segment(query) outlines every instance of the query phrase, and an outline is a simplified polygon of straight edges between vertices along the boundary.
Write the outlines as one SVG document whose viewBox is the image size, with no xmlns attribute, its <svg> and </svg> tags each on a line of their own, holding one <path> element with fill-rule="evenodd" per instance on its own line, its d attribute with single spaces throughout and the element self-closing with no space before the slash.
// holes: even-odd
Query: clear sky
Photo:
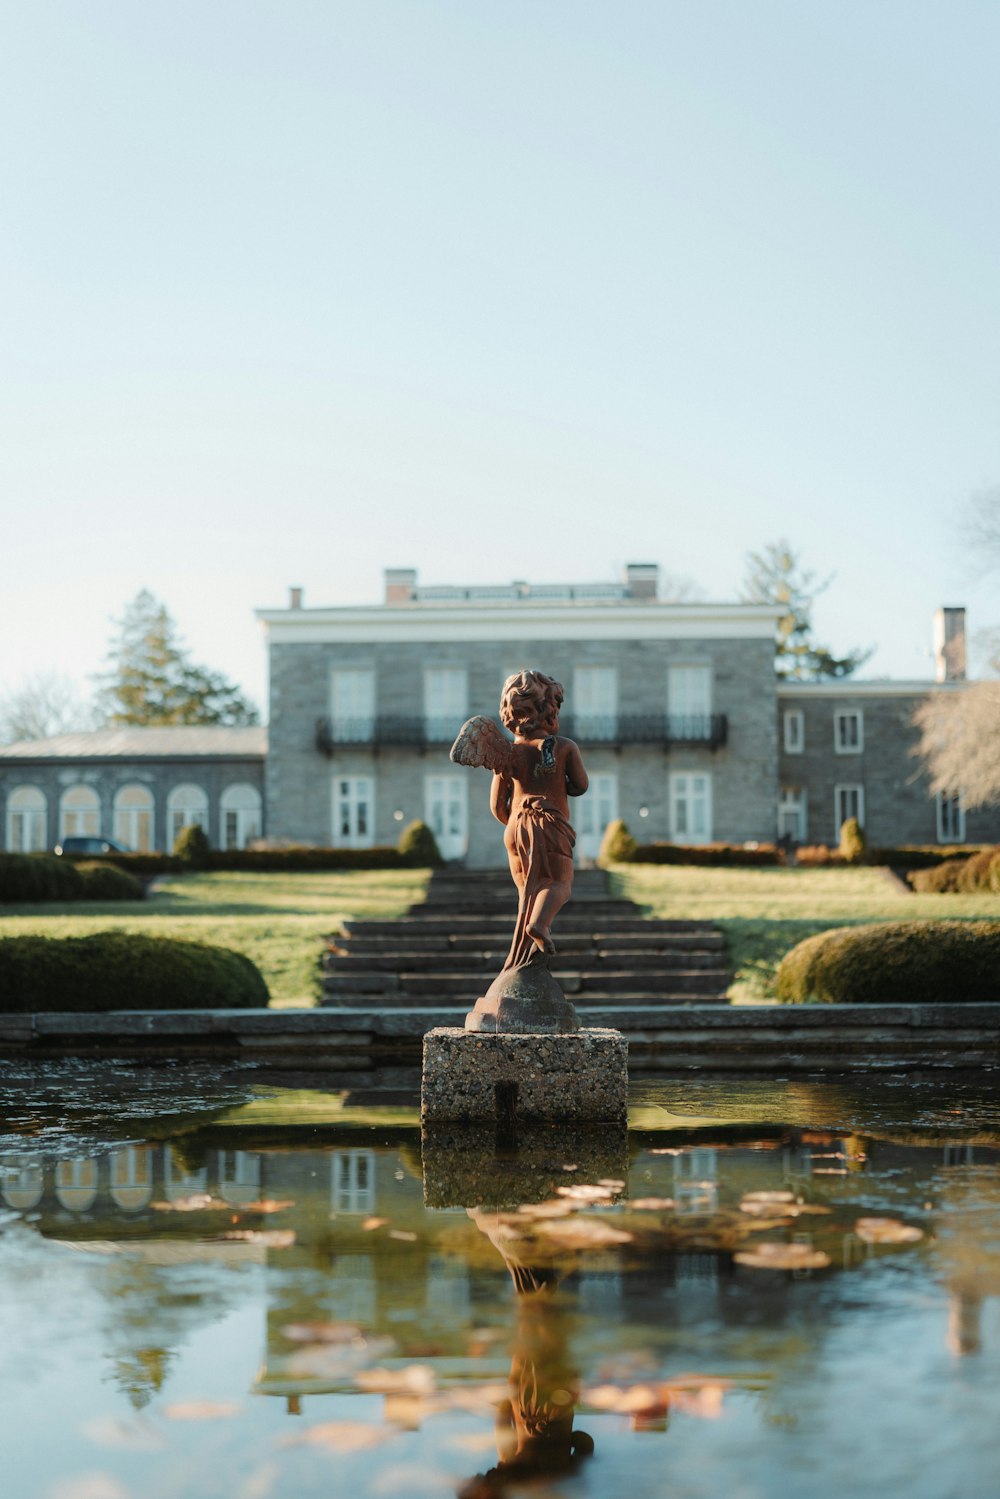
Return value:
<svg viewBox="0 0 1000 1499">
<path fill-rule="evenodd" d="M 289 584 L 304 585 L 307 605 L 379 600 L 383 565 L 416 566 L 424 583 L 609 579 L 632 559 L 697 578 L 710 599 L 735 596 L 748 550 L 783 536 L 833 582 L 815 612 L 819 636 L 836 649 L 878 643 L 866 675 L 926 676 L 933 608 L 967 602 L 973 629 L 1000 623 L 1000 580 L 978 576 L 954 526 L 969 497 L 1000 483 L 1000 6 L 985 0 L 268 0 L 34 0 L 5 7 L 0 63 L 0 485 L 3 561 L 0 607 L 0 689 L 43 667 L 84 679 L 100 666 L 113 615 L 144 585 L 168 603 L 194 655 L 263 699 L 266 659 L 253 608 L 285 604 Z"/>
</svg>

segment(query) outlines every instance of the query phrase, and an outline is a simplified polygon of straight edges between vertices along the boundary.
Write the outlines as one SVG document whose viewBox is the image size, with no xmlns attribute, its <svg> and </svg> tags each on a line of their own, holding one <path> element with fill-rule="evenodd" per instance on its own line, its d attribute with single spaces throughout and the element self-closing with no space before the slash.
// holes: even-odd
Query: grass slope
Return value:
<svg viewBox="0 0 1000 1499">
<path fill-rule="evenodd" d="M 0 909 L 0 936 L 36 935 L 69 937 L 114 930 L 205 941 L 243 953 L 257 965 L 267 983 L 273 1007 L 312 1005 L 318 995 L 319 963 L 323 937 L 339 929 L 346 918 L 391 918 L 403 913 L 408 905 L 423 898 L 429 871 L 417 869 L 401 871 L 350 871 L 307 873 L 210 873 L 167 878 L 144 904 L 80 904 L 5 906 Z"/>
<path fill-rule="evenodd" d="M 734 980 L 729 997 L 739 1003 L 772 1002 L 775 971 L 783 955 L 800 940 L 832 927 L 890 920 L 968 919 L 1000 919 L 1000 895 L 912 894 L 902 889 L 884 870 L 869 868 L 801 869 L 742 869 L 617 865 L 612 876 L 615 890 L 641 904 L 651 915 L 664 918 L 712 920 L 724 931 Z"/>
</svg>

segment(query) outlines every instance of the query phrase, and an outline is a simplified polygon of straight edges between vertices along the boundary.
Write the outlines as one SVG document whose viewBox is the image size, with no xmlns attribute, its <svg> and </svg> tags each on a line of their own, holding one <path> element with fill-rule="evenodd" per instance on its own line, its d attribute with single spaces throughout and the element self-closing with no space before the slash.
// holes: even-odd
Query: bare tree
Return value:
<svg viewBox="0 0 1000 1499">
<path fill-rule="evenodd" d="M 961 520 L 961 534 L 968 554 L 975 559 L 980 571 L 990 571 L 1000 565 L 1000 488 L 995 487 L 978 493 L 968 502 Z"/>
<path fill-rule="evenodd" d="M 40 739 L 63 733 L 79 731 L 92 727 L 93 715 L 91 707 L 81 696 L 71 679 L 54 671 L 39 671 L 22 679 L 19 685 L 0 696 L 0 742 L 7 743 Z"/>
<path fill-rule="evenodd" d="M 961 689 L 931 694 L 916 710 L 914 718 L 920 737 L 914 752 L 923 762 L 928 772 L 932 791 L 950 794 L 961 792 L 966 807 L 972 809 L 1000 803 L 1000 681 L 988 680 L 965 685 Z"/>
</svg>

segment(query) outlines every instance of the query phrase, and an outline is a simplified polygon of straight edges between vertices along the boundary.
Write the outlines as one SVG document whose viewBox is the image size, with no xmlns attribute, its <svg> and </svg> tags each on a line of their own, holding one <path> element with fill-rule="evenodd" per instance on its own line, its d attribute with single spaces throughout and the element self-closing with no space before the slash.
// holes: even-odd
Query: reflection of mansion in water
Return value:
<svg viewBox="0 0 1000 1499">
<path fill-rule="evenodd" d="M 450 764 L 447 751 L 462 721 L 472 713 L 496 714 L 502 681 L 514 670 L 538 667 L 561 680 L 568 694 L 562 730 L 579 741 L 590 772 L 591 792 L 573 805 L 580 857 L 594 858 L 606 823 L 621 816 L 642 842 L 836 842 L 842 821 L 856 815 L 874 844 L 1000 841 L 1000 809 L 966 814 L 960 791 L 932 797 L 912 758 L 914 710 L 930 691 L 962 691 L 965 675 L 965 610 L 938 611 L 934 681 L 778 682 L 774 672 L 775 609 L 770 606 L 671 602 L 658 598 L 658 567 L 633 563 L 620 582 L 563 585 L 518 583 L 485 587 L 424 587 L 411 569 L 387 569 L 382 604 L 304 609 L 301 589 L 292 589 L 289 608 L 259 611 L 268 636 L 270 729 L 105 730 L 0 748 L 0 838 L 7 849 L 47 849 L 66 836 L 107 835 L 134 848 L 170 848 L 180 828 L 197 821 L 219 848 L 243 847 L 254 836 L 352 848 L 395 844 L 402 826 L 418 818 L 432 826 L 444 856 L 482 867 L 502 862 L 503 852 L 488 810 L 485 778 Z"/>
</svg>

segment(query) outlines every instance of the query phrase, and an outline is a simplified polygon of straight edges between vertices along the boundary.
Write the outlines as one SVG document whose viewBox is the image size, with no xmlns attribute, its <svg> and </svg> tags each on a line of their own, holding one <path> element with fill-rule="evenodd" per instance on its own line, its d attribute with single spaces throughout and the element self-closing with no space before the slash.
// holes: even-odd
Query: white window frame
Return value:
<svg viewBox="0 0 1000 1499">
<path fill-rule="evenodd" d="M 839 755 L 847 755 L 860 754 L 864 748 L 864 722 L 862 709 L 845 709 L 839 708 L 834 710 L 834 752 Z M 856 721 L 856 743 L 848 742 L 850 736 L 844 733 L 845 724 L 852 719 Z"/>
<path fill-rule="evenodd" d="M 668 783 L 668 800 L 671 841 L 678 844 L 694 846 L 710 843 L 713 837 L 713 793 L 712 776 L 710 772 L 698 770 L 678 770 L 669 772 Z M 694 784 L 697 780 L 704 782 L 703 792 L 697 799 L 703 802 L 704 829 L 694 830 L 691 825 L 694 820 L 696 797 Z M 682 803 L 685 809 L 683 818 L 679 815 Z M 681 828 L 682 822 L 686 823 L 687 827 Z"/>
<path fill-rule="evenodd" d="M 572 719 L 574 736 L 586 742 L 614 742 L 618 731 L 618 670 L 616 666 L 594 664 L 577 666 L 574 670 L 572 704 Z"/>
<path fill-rule="evenodd" d="M 138 782 L 130 782 L 117 788 L 114 795 L 113 814 L 114 838 L 134 851 L 152 851 L 155 847 L 155 798 L 149 786 Z M 123 804 L 126 794 L 140 791 L 148 800 L 141 805 L 137 802 L 132 805 Z M 148 817 L 148 837 L 141 831 L 143 824 L 141 820 Z"/>
<path fill-rule="evenodd" d="M 834 788 L 834 843 L 839 842 L 841 827 L 850 817 L 855 816 L 861 828 L 865 828 L 865 791 L 863 783 L 837 783 Z M 849 795 L 856 795 L 857 810 L 853 812 L 848 810 L 842 812 L 842 801 Z"/>
<path fill-rule="evenodd" d="M 785 754 L 803 754 L 805 749 L 805 717 L 803 709 L 785 709 L 783 715 L 783 745 Z"/>
<path fill-rule="evenodd" d="M 219 846 L 224 849 L 243 849 L 252 840 L 262 835 L 262 798 L 259 790 L 250 783 L 232 783 L 224 789 L 220 799 L 219 822 Z"/>
<path fill-rule="evenodd" d="M 332 740 L 336 743 L 369 743 L 374 739 L 375 723 L 376 681 L 374 668 L 369 667 L 334 667 L 330 675 L 329 716 Z"/>
<path fill-rule="evenodd" d="M 464 666 L 443 665 L 425 667 L 423 680 L 424 704 L 424 734 L 429 743 L 443 743 L 453 741 L 468 715 L 468 669 Z"/>
<path fill-rule="evenodd" d="M 337 774 L 333 778 L 331 785 L 331 806 L 332 846 L 340 848 L 369 848 L 375 845 L 375 777 Z M 349 808 L 348 822 L 349 826 L 346 832 L 341 829 L 340 809 L 346 803 Z M 365 812 L 363 824 L 358 811 L 363 805 Z M 346 784 L 347 791 L 340 789 Z"/>
<path fill-rule="evenodd" d="M 376 1153 L 372 1150 L 356 1148 L 331 1151 L 330 1165 L 331 1173 L 331 1206 L 334 1214 L 355 1215 L 374 1213 L 376 1203 Z"/>
<path fill-rule="evenodd" d="M 209 837 L 209 800 L 207 792 L 196 783 L 187 782 L 174 785 L 168 794 L 166 812 L 167 827 L 166 848 L 171 851 L 178 836 L 185 827 L 198 824 Z"/>
<path fill-rule="evenodd" d="M 467 852 L 469 827 L 468 808 L 468 783 L 470 778 L 465 774 L 445 774 L 426 775 L 424 781 L 424 820 L 433 833 L 442 857 L 448 860 L 463 858 Z"/>
<path fill-rule="evenodd" d="M 617 772 L 597 772 L 590 775 L 589 790 L 581 797 L 570 799 L 570 813 L 572 824 L 577 835 L 576 852 L 581 859 L 596 859 L 608 823 L 616 820 L 619 814 L 619 780 Z"/>
<path fill-rule="evenodd" d="M 808 795 L 806 787 L 783 785 L 779 789 L 778 815 L 777 830 L 779 839 L 786 835 L 782 822 L 784 813 L 791 812 L 797 816 L 799 827 L 798 835 L 791 835 L 794 842 L 803 843 L 807 841 L 808 833 Z"/>
<path fill-rule="evenodd" d="M 99 795 L 94 787 L 84 782 L 77 782 L 63 790 L 60 800 L 59 823 L 59 842 L 69 836 L 101 837 L 101 808 Z M 86 801 L 86 805 L 73 806 L 69 803 L 74 796 L 80 802 Z M 85 793 L 84 799 L 77 796 L 81 792 Z"/>
<path fill-rule="evenodd" d="M 43 852 L 47 847 L 47 796 L 38 786 L 23 783 L 12 789 L 7 800 L 6 849 L 11 852 Z"/>
<path fill-rule="evenodd" d="M 966 836 L 966 813 L 963 790 L 953 792 L 939 791 L 935 797 L 936 825 L 937 839 L 939 843 L 964 843 Z"/>
<path fill-rule="evenodd" d="M 667 669 L 667 715 L 671 738 L 689 740 L 711 740 L 711 722 L 714 682 L 712 665 L 704 662 L 672 663 Z"/>
</svg>

